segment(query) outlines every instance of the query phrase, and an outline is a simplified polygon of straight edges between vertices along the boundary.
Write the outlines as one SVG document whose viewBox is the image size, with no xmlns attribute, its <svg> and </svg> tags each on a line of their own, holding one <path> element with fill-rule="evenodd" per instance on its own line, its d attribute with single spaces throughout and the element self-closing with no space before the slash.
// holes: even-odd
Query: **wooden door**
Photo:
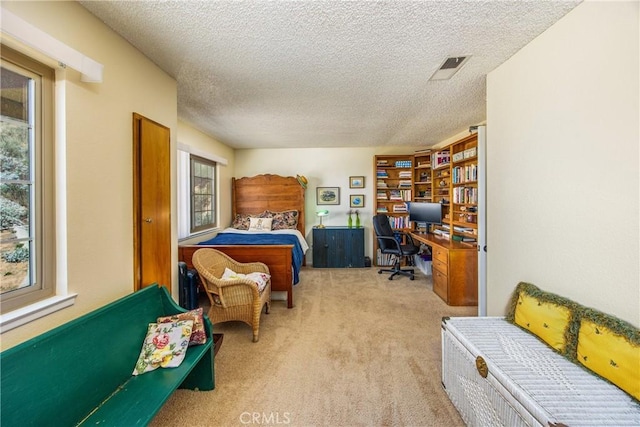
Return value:
<svg viewBox="0 0 640 427">
<path fill-rule="evenodd" d="M 164 284 L 171 292 L 171 213 L 170 164 L 170 129 L 138 114 L 133 113 L 134 143 L 134 289 L 137 290 L 155 283 Z"/>
</svg>

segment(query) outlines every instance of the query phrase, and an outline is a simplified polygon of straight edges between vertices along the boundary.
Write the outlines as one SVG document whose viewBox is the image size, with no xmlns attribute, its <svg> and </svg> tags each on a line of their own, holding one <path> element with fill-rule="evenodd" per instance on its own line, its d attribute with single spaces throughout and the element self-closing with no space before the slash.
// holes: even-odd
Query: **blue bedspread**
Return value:
<svg viewBox="0 0 640 427">
<path fill-rule="evenodd" d="M 293 235 L 260 233 L 253 234 L 229 233 L 218 233 L 214 238 L 198 243 L 198 245 L 272 245 L 293 244 L 292 254 L 293 282 L 294 285 L 299 282 L 299 272 L 302 265 L 304 253 L 297 237 Z"/>
</svg>

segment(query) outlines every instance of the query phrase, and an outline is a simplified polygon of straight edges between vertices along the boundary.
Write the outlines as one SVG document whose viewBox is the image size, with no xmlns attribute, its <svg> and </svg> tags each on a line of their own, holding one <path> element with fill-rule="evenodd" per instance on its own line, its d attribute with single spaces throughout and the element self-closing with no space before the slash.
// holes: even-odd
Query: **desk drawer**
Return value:
<svg viewBox="0 0 640 427">
<path fill-rule="evenodd" d="M 437 270 L 442 273 L 446 276 L 448 275 L 448 263 L 444 262 L 439 259 L 433 258 L 433 262 L 432 264 L 433 270 Z"/>
<path fill-rule="evenodd" d="M 447 275 L 435 269 L 433 271 L 433 289 L 436 294 L 446 302 L 448 302 L 448 279 Z"/>
<path fill-rule="evenodd" d="M 433 247 L 432 252 L 433 261 L 438 260 L 446 264 L 448 263 L 448 251 L 438 247 Z"/>
</svg>

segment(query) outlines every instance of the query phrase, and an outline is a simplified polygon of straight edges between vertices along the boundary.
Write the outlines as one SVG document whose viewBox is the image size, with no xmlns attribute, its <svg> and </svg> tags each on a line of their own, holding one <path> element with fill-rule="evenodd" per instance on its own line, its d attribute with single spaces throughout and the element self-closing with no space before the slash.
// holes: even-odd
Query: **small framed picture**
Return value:
<svg viewBox="0 0 640 427">
<path fill-rule="evenodd" d="M 349 177 L 349 184 L 350 188 L 364 188 L 364 176 L 353 176 Z"/>
<path fill-rule="evenodd" d="M 364 195 L 357 194 L 359 195 L 350 195 L 350 207 L 353 208 L 362 208 L 365 206 L 364 201 Z"/>
<path fill-rule="evenodd" d="M 340 205 L 340 187 L 317 187 L 316 190 L 317 202 L 316 200 L 317 205 Z"/>
</svg>

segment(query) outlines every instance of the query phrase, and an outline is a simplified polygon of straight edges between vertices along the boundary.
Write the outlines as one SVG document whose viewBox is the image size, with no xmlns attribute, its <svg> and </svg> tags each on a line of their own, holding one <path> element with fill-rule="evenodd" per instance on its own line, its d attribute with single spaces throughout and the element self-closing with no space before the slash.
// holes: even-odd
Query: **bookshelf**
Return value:
<svg viewBox="0 0 640 427">
<path fill-rule="evenodd" d="M 451 191 L 451 163 L 450 156 L 451 148 L 448 146 L 434 152 L 431 158 L 432 162 L 431 166 L 432 170 L 432 202 L 439 203 L 443 206 L 443 221 L 442 225 L 434 225 L 431 232 L 444 238 L 450 238 L 451 226 L 450 221 L 451 217 L 450 213 Z"/>
<path fill-rule="evenodd" d="M 430 149 L 423 152 L 418 152 L 414 154 L 413 193 L 414 196 L 413 201 L 422 202 L 432 202 L 432 188 L 431 153 Z"/>
<path fill-rule="evenodd" d="M 433 233 L 443 238 L 475 245 L 477 241 L 477 216 L 478 200 L 477 177 L 478 170 L 477 157 L 477 134 L 474 133 L 437 150 L 426 151 L 414 154 L 414 201 L 434 202 L 443 204 L 443 225 L 431 227 Z"/>
<path fill-rule="evenodd" d="M 450 145 L 451 153 L 451 192 L 450 223 L 452 239 L 469 243 L 476 244 L 477 240 L 478 181 L 477 138 L 477 132 Z"/>
<path fill-rule="evenodd" d="M 386 213 L 390 218 L 392 228 L 409 233 L 414 227 L 409 221 L 408 209 L 405 202 L 430 202 L 441 203 L 443 207 L 443 224 L 431 227 L 431 232 L 443 239 L 464 243 L 472 246 L 477 243 L 478 188 L 477 181 L 478 168 L 477 147 L 477 133 L 473 133 L 446 146 L 436 149 L 427 149 L 416 152 L 412 155 L 374 155 L 374 168 L 376 179 L 375 213 Z M 388 265 L 389 260 L 384 260 L 378 252 L 377 242 L 374 235 L 374 251 L 377 265 Z"/>
<path fill-rule="evenodd" d="M 413 200 L 414 184 L 413 176 L 414 172 L 414 155 L 375 155 L 374 160 L 374 169 L 376 181 L 375 213 L 384 213 L 388 215 L 392 228 L 407 232 L 411 231 L 408 216 L 408 211 L 406 203 Z M 390 261 L 381 257 L 378 250 L 377 240 L 374 235 L 374 252 L 376 256 L 376 265 L 389 265 Z"/>
</svg>

